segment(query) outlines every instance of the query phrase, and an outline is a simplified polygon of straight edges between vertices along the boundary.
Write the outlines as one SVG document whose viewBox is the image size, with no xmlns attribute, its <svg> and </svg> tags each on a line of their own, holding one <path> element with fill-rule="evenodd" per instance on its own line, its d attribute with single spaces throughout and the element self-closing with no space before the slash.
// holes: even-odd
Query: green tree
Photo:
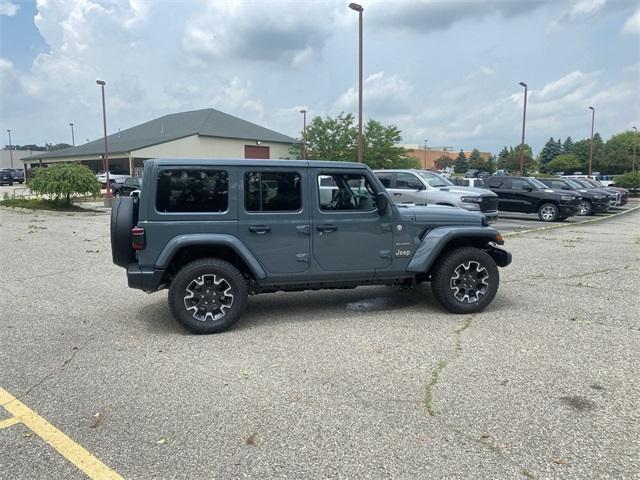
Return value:
<svg viewBox="0 0 640 480">
<path fill-rule="evenodd" d="M 470 155 L 468 160 L 468 164 L 469 168 L 481 170 L 485 169 L 486 162 L 482 157 L 478 149 L 473 149 Z"/>
<path fill-rule="evenodd" d="M 640 190 L 640 171 L 636 171 L 632 173 L 628 173 L 614 177 L 616 187 L 626 188 L 632 190 Z"/>
<path fill-rule="evenodd" d="M 577 156 L 572 154 L 560 154 L 555 157 L 552 161 L 547 164 L 547 169 L 551 172 L 560 172 L 571 173 L 580 167 L 580 162 Z"/>
<path fill-rule="evenodd" d="M 636 163 L 640 152 L 640 132 L 626 131 L 612 136 L 604 145 L 602 149 L 602 154 L 598 157 L 597 170 L 609 174 L 620 174 L 631 170 L 633 161 L 633 148 L 635 143 L 636 149 Z"/>
<path fill-rule="evenodd" d="M 496 170 L 497 159 L 494 155 L 490 155 L 484 167 L 486 171 L 490 173 L 494 173 Z"/>
<path fill-rule="evenodd" d="M 447 156 L 446 155 L 442 155 L 434 161 L 436 168 L 443 170 L 447 167 L 445 166 L 450 166 L 452 163 L 451 159 Z"/>
<path fill-rule="evenodd" d="M 497 169 L 499 169 L 503 170 L 507 169 L 506 164 L 509 158 L 510 153 L 510 149 L 506 146 L 505 147 L 504 146 L 500 152 L 499 152 L 496 164 Z"/>
<path fill-rule="evenodd" d="M 71 147 L 72 145 L 65 143 L 59 143 L 55 144 L 48 144 L 48 150 L 51 151 L 59 150 Z"/>
<path fill-rule="evenodd" d="M 357 141 L 358 131 L 352 114 L 343 113 L 334 118 L 317 116 L 313 118 L 307 127 L 306 136 L 307 158 L 317 160 L 357 161 Z M 372 168 L 418 168 L 420 164 L 417 159 L 406 156 L 404 148 L 397 146 L 401 139 L 401 131 L 394 125 L 386 126 L 375 120 L 368 120 L 363 133 L 363 162 Z M 302 144 L 291 145 L 289 152 L 295 158 L 302 158 Z"/>
<path fill-rule="evenodd" d="M 86 166 L 74 163 L 60 163 L 51 165 L 45 168 L 38 168 L 32 180 L 30 180 L 28 185 L 31 191 L 39 195 L 47 195 L 67 205 L 71 204 L 73 195 L 85 195 L 98 196 L 100 193 L 100 185 L 94 173 Z"/>
<path fill-rule="evenodd" d="M 552 161 L 554 157 L 562 153 L 562 148 L 559 144 L 559 138 L 557 142 L 552 136 L 545 144 L 539 155 L 540 170 L 547 173 L 548 169 L 547 167 L 548 163 Z"/>
<path fill-rule="evenodd" d="M 568 136 L 565 140 L 562 146 L 562 153 L 565 154 L 572 154 L 574 150 L 574 144 L 570 136 Z"/>
<path fill-rule="evenodd" d="M 520 155 L 521 145 L 514 147 L 505 147 L 499 154 L 497 167 L 500 169 L 506 170 L 510 172 L 520 172 Z M 531 147 L 526 143 L 524 146 L 524 154 L 523 161 L 525 172 L 532 170 L 534 166 L 534 160 L 533 160 Z"/>
<path fill-rule="evenodd" d="M 469 165 L 466 157 L 462 149 L 460 151 L 454 162 L 454 171 L 457 173 L 464 173 L 469 169 Z"/>
</svg>

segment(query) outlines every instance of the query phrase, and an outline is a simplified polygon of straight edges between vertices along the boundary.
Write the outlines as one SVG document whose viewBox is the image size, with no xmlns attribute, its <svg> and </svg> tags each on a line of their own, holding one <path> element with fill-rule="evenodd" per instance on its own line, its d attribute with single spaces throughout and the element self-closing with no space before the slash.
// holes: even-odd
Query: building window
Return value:
<svg viewBox="0 0 640 480">
<path fill-rule="evenodd" d="M 301 210 L 301 179 L 299 174 L 295 172 L 246 172 L 244 186 L 245 194 L 245 209 L 249 212 L 297 211 Z"/>
<path fill-rule="evenodd" d="M 157 186 L 156 209 L 160 212 L 225 212 L 228 208 L 228 172 L 223 170 L 203 169 L 164 169 L 160 173 Z"/>
</svg>

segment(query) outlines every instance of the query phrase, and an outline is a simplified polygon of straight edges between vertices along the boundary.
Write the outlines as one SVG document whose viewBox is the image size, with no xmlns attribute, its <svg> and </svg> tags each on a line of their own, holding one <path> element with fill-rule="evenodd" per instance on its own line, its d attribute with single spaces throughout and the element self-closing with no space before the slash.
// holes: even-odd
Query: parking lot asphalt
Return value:
<svg viewBox="0 0 640 480">
<path fill-rule="evenodd" d="M 640 269 L 640 210 L 599 222 L 523 234 L 506 240 L 514 263 L 501 271 L 502 281 L 496 299 L 485 312 L 469 316 L 450 315 L 437 306 L 427 285 L 410 290 L 374 286 L 352 290 L 268 294 L 250 298 L 247 312 L 232 331 L 212 336 L 190 336 L 170 318 L 165 291 L 149 295 L 126 288 L 125 272 L 111 263 L 107 214 L 35 212 L 0 208 L 0 387 L 101 462 L 116 479 L 223 478 L 638 478 L 640 467 L 640 325 L 638 288 Z M 68 455 L 23 423 L 11 424 L 11 409 L 0 407 L 0 479 L 87 478 Z"/>
</svg>

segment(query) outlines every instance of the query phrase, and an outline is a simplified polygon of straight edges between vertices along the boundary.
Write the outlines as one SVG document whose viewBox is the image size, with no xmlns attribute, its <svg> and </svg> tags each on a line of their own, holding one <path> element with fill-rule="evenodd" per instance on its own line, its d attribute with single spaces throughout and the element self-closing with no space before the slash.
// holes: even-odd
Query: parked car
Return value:
<svg viewBox="0 0 640 480">
<path fill-rule="evenodd" d="M 125 171 L 117 170 L 109 171 L 109 183 L 112 184 L 119 183 L 123 183 L 126 178 L 130 178 L 132 176 Z M 97 180 L 100 182 L 103 187 L 105 187 L 107 183 L 107 175 L 105 171 L 100 171 L 96 176 Z"/>
<path fill-rule="evenodd" d="M 484 188 L 485 182 L 482 177 L 467 178 L 455 177 L 451 177 L 451 181 L 456 185 L 459 186 L 475 188 Z"/>
<path fill-rule="evenodd" d="M 493 176 L 487 180 L 487 187 L 498 195 L 499 203 L 498 207 L 500 211 L 527 213 L 537 213 L 540 220 L 546 222 L 560 221 L 577 214 L 582 201 L 581 196 L 573 192 L 556 192 L 540 181 L 531 177 L 499 176 Z"/>
<path fill-rule="evenodd" d="M 451 207 L 457 207 L 472 211 L 482 212 L 490 223 L 498 219 L 497 196 L 489 190 L 477 188 L 458 187 L 451 181 L 432 171 L 424 170 L 408 170 L 375 170 L 375 174 L 391 195 L 395 202 L 399 204 L 432 205 L 439 205 Z"/>
<path fill-rule="evenodd" d="M 585 177 L 569 176 L 563 178 L 569 178 L 583 186 L 583 188 L 589 188 L 598 190 L 609 196 L 610 207 L 616 208 L 628 202 L 628 192 L 623 189 L 624 193 L 613 187 L 606 187 L 596 182 Z"/>
<path fill-rule="evenodd" d="M 365 165 L 346 162 L 279 160 L 219 160 L 153 159 L 145 161 L 143 178 L 144 192 L 139 198 L 122 196 L 115 199 L 111 215 L 111 242 L 113 262 L 126 269 L 129 287 L 149 292 L 169 288 L 168 303 L 175 319 L 186 328 L 197 333 L 215 333 L 227 329 L 241 317 L 249 294 L 333 288 L 352 288 L 362 285 L 411 285 L 429 280 L 435 297 L 449 312 L 472 313 L 482 310 L 493 300 L 499 285 L 499 267 L 508 266 L 512 255 L 496 246 L 504 244 L 502 238 L 481 213 L 455 208 L 396 205 L 377 177 Z M 321 182 L 330 176 L 338 190 L 326 199 L 321 194 Z"/>
<path fill-rule="evenodd" d="M 596 188 L 604 188 L 607 192 L 614 192 L 619 194 L 619 206 L 625 205 L 628 201 L 629 191 L 625 188 L 613 186 L 606 186 L 596 180 L 590 178 L 586 178 L 585 181 L 591 185 Z"/>
<path fill-rule="evenodd" d="M 21 169 L 4 169 L 10 172 L 13 178 L 13 181 L 18 183 L 23 184 L 25 180 L 24 171 Z"/>
<path fill-rule="evenodd" d="M 12 186 L 13 184 L 13 178 L 12 173 L 7 169 L 3 169 L 5 170 L 0 170 L 0 185 L 7 185 Z"/>
<path fill-rule="evenodd" d="M 578 211 L 578 215 L 584 216 L 596 213 L 603 213 L 609 210 L 610 206 L 609 201 L 609 196 L 605 193 L 592 188 L 588 189 L 573 180 L 563 178 L 554 177 L 550 178 L 539 178 L 537 179 L 555 191 L 573 191 L 579 194 L 582 198 L 582 202 Z"/>
<path fill-rule="evenodd" d="M 119 196 L 123 195 L 127 196 L 131 194 L 132 191 L 140 190 L 141 186 L 141 177 L 130 177 L 125 179 L 123 183 L 114 183 L 112 186 L 112 192 L 114 196 Z"/>
</svg>

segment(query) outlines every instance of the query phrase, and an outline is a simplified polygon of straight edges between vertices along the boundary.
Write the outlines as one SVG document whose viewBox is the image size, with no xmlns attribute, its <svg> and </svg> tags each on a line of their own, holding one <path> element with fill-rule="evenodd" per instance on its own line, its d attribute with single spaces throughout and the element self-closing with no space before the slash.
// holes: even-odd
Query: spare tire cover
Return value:
<svg viewBox="0 0 640 480">
<path fill-rule="evenodd" d="M 112 258 L 114 263 L 122 267 L 127 267 L 131 262 L 135 261 L 135 254 L 131 244 L 131 229 L 137 221 L 137 199 L 133 197 L 119 197 L 114 200 L 111 213 L 111 225 L 110 230 L 111 236 Z"/>
</svg>

